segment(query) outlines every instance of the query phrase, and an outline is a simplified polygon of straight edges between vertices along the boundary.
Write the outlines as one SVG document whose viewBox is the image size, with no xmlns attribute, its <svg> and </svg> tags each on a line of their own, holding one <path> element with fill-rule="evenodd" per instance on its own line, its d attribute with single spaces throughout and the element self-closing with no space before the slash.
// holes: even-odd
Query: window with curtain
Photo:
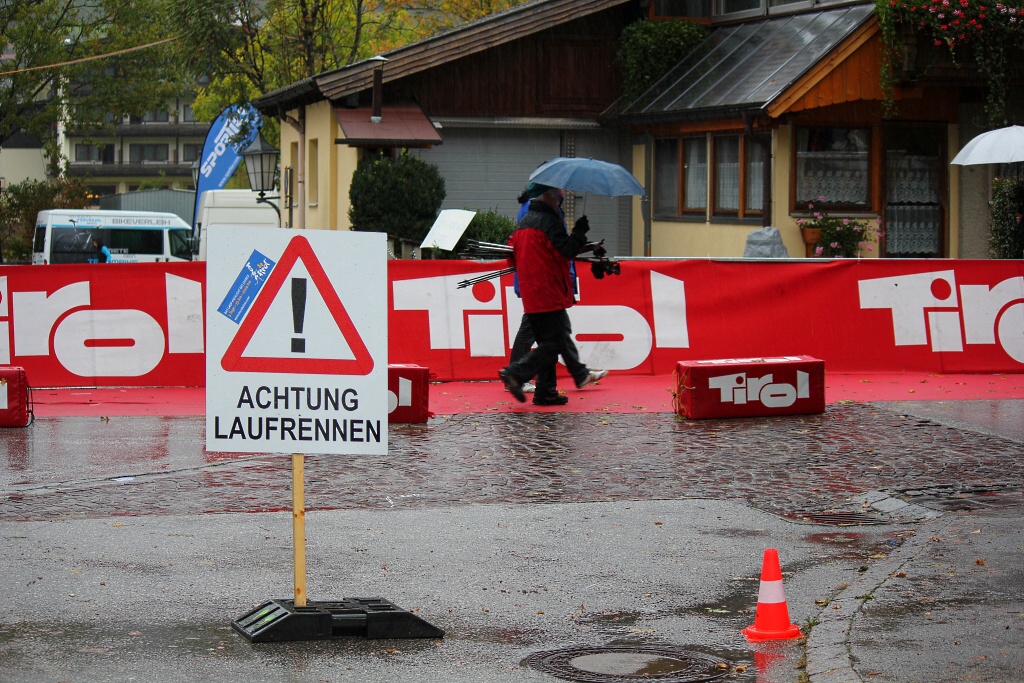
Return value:
<svg viewBox="0 0 1024 683">
<path fill-rule="evenodd" d="M 653 0 L 651 12 L 654 17 L 692 18 L 697 17 L 707 17 L 711 14 L 709 8 L 710 4 L 709 0 Z"/>
<path fill-rule="evenodd" d="M 716 136 L 713 141 L 714 157 L 714 214 L 738 214 L 740 205 L 740 136 Z"/>
<path fill-rule="evenodd" d="M 744 139 L 745 175 L 745 202 L 744 207 L 747 213 L 762 213 L 764 209 L 764 186 L 766 162 L 766 150 L 769 140 L 763 137 L 759 137 L 752 140 Z"/>
<path fill-rule="evenodd" d="M 715 0 L 714 5 L 714 10 L 715 16 L 729 15 L 746 16 L 755 16 L 764 13 L 764 0 Z"/>
<path fill-rule="evenodd" d="M 770 142 L 770 136 L 763 136 L 750 140 L 740 134 L 726 135 L 705 135 L 655 140 L 654 212 L 656 218 L 689 217 L 706 218 L 709 201 L 713 201 L 713 214 L 728 217 L 746 218 L 764 211 L 763 199 L 767 150 L 761 142 Z"/>
<path fill-rule="evenodd" d="M 201 156 L 203 147 L 204 145 L 200 143 L 183 143 L 182 148 L 182 162 L 193 162 Z"/>
<path fill-rule="evenodd" d="M 655 217 L 673 217 L 678 215 L 679 209 L 679 139 L 657 139 L 654 143 L 654 187 L 653 208 Z"/>
<path fill-rule="evenodd" d="M 683 162 L 684 196 L 683 211 L 705 213 L 707 205 L 707 145 L 705 136 L 693 138 L 684 138 L 683 143 Z"/>
<path fill-rule="evenodd" d="M 168 144 L 131 144 L 129 148 L 130 163 L 165 162 L 169 159 Z"/>
<path fill-rule="evenodd" d="M 796 210 L 800 210 L 810 201 L 824 208 L 867 210 L 870 206 L 869 158 L 870 142 L 870 128 L 815 128 L 797 128 L 795 149 L 796 189 Z"/>
</svg>

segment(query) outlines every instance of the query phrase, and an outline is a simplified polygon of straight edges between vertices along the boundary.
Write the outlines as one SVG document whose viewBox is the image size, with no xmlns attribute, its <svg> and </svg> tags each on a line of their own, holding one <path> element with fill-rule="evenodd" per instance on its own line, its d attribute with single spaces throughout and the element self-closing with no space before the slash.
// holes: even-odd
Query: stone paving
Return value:
<svg viewBox="0 0 1024 683">
<path fill-rule="evenodd" d="M 1002 437 L 955 428 L 905 414 L 883 404 L 832 404 L 823 415 L 721 420 L 684 420 L 672 414 L 466 414 L 433 418 L 427 425 L 391 425 L 388 456 L 307 456 L 305 460 L 306 507 L 310 510 L 395 508 L 418 509 L 471 504 L 553 503 L 695 498 L 740 499 L 771 513 L 795 516 L 824 511 L 856 509 L 856 497 L 870 491 L 962 490 L 1019 490 L 1024 483 L 1022 444 Z M 105 516 L 273 511 L 291 508 L 291 465 L 289 456 L 206 454 L 199 465 L 164 472 L 159 468 L 129 477 L 87 478 L 9 485 L 0 496 L 0 521 L 100 518 Z M 161 420 L 163 437 L 201 449 L 205 423 L 201 417 L 167 417 Z M 0 430 L 0 443 L 7 452 L 8 468 L 28 459 L 28 450 L 45 447 L 9 430 Z M 33 426 L 59 434 L 45 419 Z M 154 448 L 152 437 L 138 448 Z"/>
</svg>

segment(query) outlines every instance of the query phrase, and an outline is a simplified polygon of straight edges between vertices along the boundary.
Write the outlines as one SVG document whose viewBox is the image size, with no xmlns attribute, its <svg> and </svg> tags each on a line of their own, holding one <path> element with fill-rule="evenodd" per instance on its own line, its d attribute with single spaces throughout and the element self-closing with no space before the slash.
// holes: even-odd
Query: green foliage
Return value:
<svg viewBox="0 0 1024 683">
<path fill-rule="evenodd" d="M 988 243 L 990 256 L 997 259 L 1021 259 L 1024 255 L 1024 235 L 1017 227 L 1015 216 L 1016 211 L 1024 206 L 1024 181 L 1017 179 L 997 178 L 993 180 L 989 235 Z"/>
<path fill-rule="evenodd" d="M 860 257 L 862 253 L 873 251 L 872 243 L 880 234 L 877 221 L 873 226 L 867 221 L 832 216 L 821 210 L 816 210 L 813 202 L 808 202 L 807 209 L 813 213 L 810 219 L 801 218 L 796 221 L 801 228 L 816 228 L 821 230 L 820 238 L 815 248 L 815 256 L 826 258 L 847 258 Z M 824 202 L 826 197 L 819 197 L 819 201 Z"/>
<path fill-rule="evenodd" d="M 337 69 L 517 4 L 522 0 L 319 0 L 173 0 L 168 3 L 171 22 L 180 38 L 174 46 L 189 73 L 209 80 L 198 92 L 193 110 L 198 120 L 213 120 L 226 106 L 250 101 L 260 95 L 330 70 Z"/>
<path fill-rule="evenodd" d="M 454 250 L 450 251 L 439 249 L 434 250 L 433 259 L 453 259 L 462 258 L 458 255 L 468 249 L 468 241 L 472 239 L 483 242 L 506 244 L 516 226 L 516 221 L 493 209 L 476 213 Z"/>
<path fill-rule="evenodd" d="M 444 180 L 437 167 L 404 152 L 398 159 L 381 156 L 363 159 L 353 176 L 349 192 L 350 204 L 349 216 L 354 230 L 384 232 L 391 236 L 421 242 L 436 219 L 446 193 Z"/>
<path fill-rule="evenodd" d="M 887 114 L 894 110 L 893 91 L 896 80 L 895 73 L 901 51 L 897 26 L 906 26 L 916 32 L 922 32 L 937 46 L 947 50 L 955 65 L 972 58 L 981 73 L 986 91 L 985 115 L 988 123 L 992 128 L 1006 125 L 1005 98 L 1008 68 L 1022 57 L 1021 47 L 1024 42 L 1024 0 L 990 3 L 984 0 L 876 0 L 876 15 L 880 24 L 884 48 L 880 78 L 886 100 Z"/>
<path fill-rule="evenodd" d="M 624 28 L 621 38 L 617 59 L 623 70 L 623 99 L 630 102 L 636 99 L 706 38 L 708 31 L 705 26 L 681 19 L 661 21 L 638 21 Z"/>
<path fill-rule="evenodd" d="M 495 210 L 478 212 L 468 226 L 465 237 L 491 243 L 506 244 L 516 226 L 516 221 Z"/>
<path fill-rule="evenodd" d="M 166 171 L 161 170 L 156 178 L 148 178 L 141 181 L 136 189 L 141 191 L 162 189 L 169 186 L 167 179 Z"/>
<path fill-rule="evenodd" d="M 186 68 L 197 77 L 206 76 L 210 82 L 198 92 L 195 110 L 198 120 L 213 120 L 226 106 L 250 101 L 260 95 L 330 70 L 346 66 L 420 37 L 420 22 L 413 21 L 409 4 L 395 0 L 317 0 L 176 0 L 170 4 L 170 13 L 181 37 L 176 47 Z"/>
<path fill-rule="evenodd" d="M 174 35 L 164 20 L 163 0 L 104 0 L 101 6 L 74 0 L 5 0 L 0 3 L 0 44 L 11 58 L 3 61 L 4 80 L 0 92 L 0 144 L 21 131 L 41 139 L 51 154 L 56 155 L 54 122 L 71 111 L 77 127 L 103 127 L 110 119 L 130 115 L 139 116 L 162 107 L 167 98 L 182 92 L 181 72 L 169 57 L 171 42 L 162 42 Z"/>
<path fill-rule="evenodd" d="M 29 261 L 31 257 L 33 232 L 38 212 L 46 209 L 63 208 L 84 208 L 89 205 L 88 190 L 79 179 L 59 179 L 40 181 L 29 180 L 9 186 L 0 194 L 0 261 L 6 262 L 19 261 Z"/>
<path fill-rule="evenodd" d="M 522 3 L 526 0 L 419 0 L 414 3 L 405 3 L 410 9 L 414 9 L 417 26 L 417 33 L 422 38 L 507 9 Z"/>
</svg>

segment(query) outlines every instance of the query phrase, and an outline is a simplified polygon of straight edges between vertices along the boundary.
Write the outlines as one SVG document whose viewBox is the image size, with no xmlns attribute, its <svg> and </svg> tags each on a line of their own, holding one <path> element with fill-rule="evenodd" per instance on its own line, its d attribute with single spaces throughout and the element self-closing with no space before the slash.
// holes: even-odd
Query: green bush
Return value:
<svg viewBox="0 0 1024 683">
<path fill-rule="evenodd" d="M 444 180 L 437 167 L 404 152 L 398 159 L 381 156 L 364 159 L 354 173 L 349 193 L 350 205 L 349 216 L 353 230 L 383 232 L 390 236 L 419 242 L 424 238 L 435 220 L 445 196 Z"/>
<path fill-rule="evenodd" d="M 477 212 L 453 251 L 438 249 L 434 250 L 433 259 L 454 259 L 461 258 L 460 253 L 468 249 L 468 240 L 473 239 L 483 242 L 506 244 L 516 226 L 514 220 L 495 210 Z"/>
<path fill-rule="evenodd" d="M 1001 259 L 1024 259 L 1024 234 L 1016 227 L 1015 212 L 1024 205 L 1024 182 L 1018 179 L 997 178 L 993 180 L 991 213 L 989 235 L 989 253 L 992 258 Z"/>
<path fill-rule="evenodd" d="M 37 215 L 42 210 L 62 208 L 84 208 L 89 206 L 88 190 L 81 180 L 59 178 L 50 180 L 28 180 L 10 185 L 0 193 L 0 262 L 25 262 L 31 259 L 33 234 Z"/>
<path fill-rule="evenodd" d="M 681 19 L 660 21 L 637 21 L 624 28 L 621 38 L 617 60 L 623 71 L 623 99 L 627 102 L 634 101 L 704 40 L 709 32 L 705 26 Z"/>
</svg>

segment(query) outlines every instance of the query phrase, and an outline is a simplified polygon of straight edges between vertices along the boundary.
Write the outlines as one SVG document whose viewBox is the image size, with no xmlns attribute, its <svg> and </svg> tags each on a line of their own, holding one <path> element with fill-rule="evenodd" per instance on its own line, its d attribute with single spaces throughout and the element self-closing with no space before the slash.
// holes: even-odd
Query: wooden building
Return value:
<svg viewBox="0 0 1024 683">
<path fill-rule="evenodd" d="M 810 254 L 797 223 L 810 201 L 836 215 L 880 221 L 885 235 L 865 256 L 983 258 L 987 256 L 988 199 L 994 168 L 950 166 L 949 162 L 964 143 L 982 131 L 982 91 L 976 73 L 941 63 L 922 35 L 906 32 L 903 67 L 894 91 L 895 114 L 887 109 L 880 79 L 882 43 L 874 2 L 825 0 L 534 0 L 370 60 L 310 78 L 260 97 L 254 104 L 265 114 L 282 118 L 282 163 L 295 181 L 285 194 L 297 227 L 348 229 L 348 186 L 361 154 L 404 147 L 439 167 L 446 182 L 445 208 L 494 209 L 514 217 L 516 197 L 534 167 L 555 156 L 595 157 L 629 167 L 648 190 L 647 198 L 586 198 L 594 238 L 605 239 L 611 254 L 668 257 L 741 257 L 749 232 L 764 225 L 776 226 L 791 257 Z M 619 100 L 621 80 L 615 61 L 621 30 L 633 21 L 682 17 L 710 24 L 709 38 L 633 103 Z M 576 207 L 566 203 L 570 220 Z"/>
</svg>

